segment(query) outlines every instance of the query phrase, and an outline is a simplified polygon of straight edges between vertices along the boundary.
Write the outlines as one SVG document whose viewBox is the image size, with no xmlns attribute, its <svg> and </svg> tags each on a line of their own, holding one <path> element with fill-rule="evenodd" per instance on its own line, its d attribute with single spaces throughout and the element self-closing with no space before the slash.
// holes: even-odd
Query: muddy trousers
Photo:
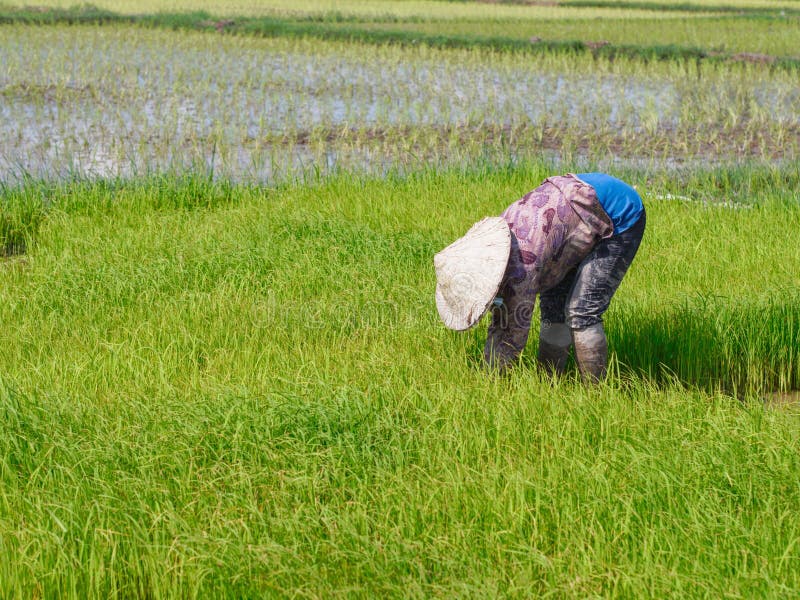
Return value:
<svg viewBox="0 0 800 600">
<path fill-rule="evenodd" d="M 584 260 L 557 284 L 540 295 L 541 327 L 537 359 L 550 374 L 563 374 L 568 359 L 570 347 L 574 346 L 576 363 L 583 379 L 588 382 L 597 382 L 605 377 L 607 366 L 607 346 L 602 317 L 636 254 L 645 231 L 646 217 L 643 212 L 638 221 L 622 233 L 600 241 Z"/>
</svg>

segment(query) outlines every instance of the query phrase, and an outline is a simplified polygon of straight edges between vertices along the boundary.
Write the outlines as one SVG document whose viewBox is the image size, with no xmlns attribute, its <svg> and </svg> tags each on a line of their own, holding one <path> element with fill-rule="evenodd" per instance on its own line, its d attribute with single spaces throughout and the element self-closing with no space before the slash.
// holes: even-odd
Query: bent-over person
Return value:
<svg viewBox="0 0 800 600">
<path fill-rule="evenodd" d="M 603 315 L 637 252 L 645 230 L 646 216 L 642 200 L 634 188 L 618 179 L 604 173 L 583 173 L 549 177 L 539 186 L 509 206 L 500 217 L 489 217 L 475 224 L 467 234 L 437 254 L 434 259 L 437 275 L 436 300 L 440 315 L 447 326 L 458 331 L 470 328 L 490 309 L 492 314 L 484 354 L 487 365 L 503 370 L 516 361 L 527 342 L 536 296 L 540 296 L 541 325 L 537 358 L 539 364 L 551 374 L 563 374 L 572 345 L 579 371 L 585 380 L 595 382 L 605 378 L 607 366 L 607 346 L 603 323 Z"/>
</svg>

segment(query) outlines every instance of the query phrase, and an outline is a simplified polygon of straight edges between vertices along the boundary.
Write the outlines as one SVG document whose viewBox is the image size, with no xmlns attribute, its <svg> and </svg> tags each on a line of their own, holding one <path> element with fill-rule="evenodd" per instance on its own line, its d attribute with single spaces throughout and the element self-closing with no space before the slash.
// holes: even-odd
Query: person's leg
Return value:
<svg viewBox="0 0 800 600">
<path fill-rule="evenodd" d="M 538 363 L 549 375 L 564 374 L 572 340 L 571 332 L 565 321 L 565 307 L 576 276 L 576 269 L 572 269 L 556 286 L 545 291 L 540 294 L 540 305 L 541 323 L 537 356 Z"/>
<path fill-rule="evenodd" d="M 607 342 L 602 321 L 584 328 L 572 330 L 572 336 L 575 349 L 575 359 L 581 376 L 584 381 L 591 383 L 596 383 L 605 379 L 607 370 Z"/>
<path fill-rule="evenodd" d="M 646 218 L 644 213 L 636 224 L 621 234 L 602 240 L 582 262 L 578 267 L 574 285 L 567 300 L 565 309 L 566 321 L 572 333 L 576 361 L 582 377 L 585 381 L 596 382 L 605 378 L 607 366 L 607 345 L 602 318 L 610 303 L 611 299 L 635 256 L 644 233 Z"/>
</svg>

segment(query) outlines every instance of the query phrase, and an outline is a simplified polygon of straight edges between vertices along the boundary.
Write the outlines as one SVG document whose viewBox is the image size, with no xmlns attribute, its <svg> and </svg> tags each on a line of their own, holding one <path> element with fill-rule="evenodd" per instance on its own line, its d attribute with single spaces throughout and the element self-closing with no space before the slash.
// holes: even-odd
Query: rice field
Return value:
<svg viewBox="0 0 800 600">
<path fill-rule="evenodd" d="M 739 64 L 709 66 L 671 62 L 648 64 L 635 59 L 598 59 L 590 55 L 547 54 L 534 56 L 480 49 L 449 50 L 328 42 L 310 39 L 261 39 L 125 27 L 22 26 L 0 30 L 0 82 L 2 86 L 0 174 L 6 179 L 27 177 L 53 179 L 85 174 L 112 177 L 193 168 L 242 181 L 268 182 L 316 170 L 355 169 L 377 172 L 404 165 L 457 164 L 487 155 L 524 157 L 571 152 L 590 160 L 615 155 L 657 165 L 700 157 L 731 161 L 742 157 L 793 160 L 797 155 L 800 127 L 800 94 L 795 73 Z"/>
<path fill-rule="evenodd" d="M 0 598 L 496 597 L 501 598 L 783 598 L 800 596 L 800 252 L 799 89 L 796 70 L 786 64 L 715 57 L 608 55 L 584 47 L 504 48 L 460 35 L 490 35 L 502 20 L 554 11 L 552 23 L 570 27 L 570 14 L 636 14 L 615 43 L 637 45 L 660 20 L 685 28 L 733 9 L 792 10 L 792 2 L 745 0 L 660 5 L 540 6 L 454 2 L 185 2 L 173 10 L 207 10 L 205 30 L 140 22 L 1 21 L 0 28 L 0 436 Z M 461 335 L 443 328 L 435 309 L 432 256 L 483 216 L 495 215 L 550 174 L 603 168 L 637 186 L 648 210 L 644 242 L 605 319 L 611 358 L 610 377 L 598 387 L 583 386 L 572 363 L 565 378 L 550 381 L 535 365 L 537 323 L 519 366 L 504 376 L 491 375 L 481 365 L 485 323 Z M 335 28 L 381 22 L 393 31 L 426 26 L 443 43 L 389 43 L 370 38 L 326 39 L 319 29 L 218 32 L 213 18 L 287 16 L 295 22 Z M 114 0 L 98 8 L 147 16 L 160 6 Z M 732 19 L 778 29 L 791 22 L 745 11 Z M 729 45 L 722 31 L 700 40 L 706 53 Z"/>
<path fill-rule="evenodd" d="M 565 18 L 509 19 L 490 21 L 463 18 L 446 23 L 446 29 L 450 34 L 488 38 L 508 38 L 520 41 L 539 40 L 549 42 L 576 40 L 599 47 L 610 45 L 651 47 L 658 46 L 697 49 L 706 48 L 710 53 L 755 54 L 767 55 L 761 60 L 773 60 L 777 58 L 800 59 L 800 12 L 792 18 L 783 18 L 756 20 L 751 18 L 734 16 L 706 16 L 689 18 L 685 15 L 677 15 L 672 19 L 641 14 L 636 17 L 601 16 Z M 444 26 L 441 20 L 397 22 L 390 19 L 375 19 L 358 24 L 367 31 L 404 31 L 421 35 L 436 35 Z M 345 22 L 340 27 L 353 27 L 352 23 Z"/>
<path fill-rule="evenodd" d="M 429 0 L 252 0 L 243 2 L 226 0 L 178 0 L 170 3 L 167 10 L 163 2 L 155 0 L 100 0 L 90 4 L 99 8 L 126 14 L 147 14 L 163 12 L 179 12 L 202 11 L 217 16 L 249 16 L 282 15 L 309 17 L 341 16 L 355 18 L 436 19 L 452 20 L 465 17 L 484 20 L 525 18 L 621 16 L 632 18 L 654 16 L 661 13 L 654 10 L 630 9 L 610 7 L 587 7 L 563 5 L 525 5 L 510 3 L 470 2 Z M 764 2 L 756 0 L 741 5 L 771 10 L 797 7 L 791 0 L 768 0 Z M 70 0 L 44 0 L 36 6 L 68 9 L 77 5 Z M 26 2 L 4 2 L 9 6 L 26 7 Z M 676 16 L 685 16 L 690 13 L 684 12 Z"/>
<path fill-rule="evenodd" d="M 168 10 L 176 12 L 202 11 L 219 16 L 260 16 L 272 14 L 285 14 L 307 16 L 383 17 L 427 19 L 450 19 L 473 18 L 486 20 L 553 17 L 600 16 L 683 18 L 696 12 L 704 14 L 717 12 L 778 11 L 798 9 L 796 0 L 684 0 L 678 3 L 669 3 L 662 0 L 639 0 L 632 2 L 621 0 L 596 0 L 592 2 L 581 0 L 564 0 L 560 2 L 492 1 L 382 0 L 176 0 L 170 3 Z M 155 0 L 98 0 L 90 4 L 100 8 L 128 14 L 146 14 L 164 11 L 164 4 Z M 67 9 L 77 5 L 70 0 L 43 0 L 35 6 Z M 3 4 L 10 6 L 27 6 L 18 0 L 7 1 Z"/>
</svg>

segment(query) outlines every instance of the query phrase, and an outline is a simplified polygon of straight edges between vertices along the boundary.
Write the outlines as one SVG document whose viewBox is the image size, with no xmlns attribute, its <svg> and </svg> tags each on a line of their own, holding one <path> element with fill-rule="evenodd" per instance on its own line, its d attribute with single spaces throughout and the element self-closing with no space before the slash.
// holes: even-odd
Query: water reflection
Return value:
<svg viewBox="0 0 800 600">
<path fill-rule="evenodd" d="M 109 177 L 168 169 L 203 168 L 220 176 L 267 181 L 311 169 L 324 171 L 340 167 L 379 170 L 417 160 L 450 163 L 472 158 L 485 142 L 485 131 L 505 128 L 510 132 L 502 150 L 510 154 L 529 152 L 536 128 L 556 127 L 568 132 L 607 131 L 614 135 L 680 135 L 688 120 L 701 123 L 755 119 L 792 126 L 799 124 L 800 92 L 788 79 L 712 79 L 701 86 L 665 69 L 632 74 L 609 66 L 593 69 L 590 62 L 554 62 L 539 58 L 504 54 L 426 51 L 329 45 L 304 41 L 259 40 L 123 28 L 19 28 L 0 30 L 0 176 L 4 180 L 24 174 L 48 178 L 82 175 Z M 374 131 L 420 128 L 428 131 L 426 140 L 405 148 L 398 140 L 376 143 Z M 446 136 L 455 129 L 473 145 L 469 150 Z M 531 135 L 514 137 L 514 132 L 534 130 Z"/>
</svg>

